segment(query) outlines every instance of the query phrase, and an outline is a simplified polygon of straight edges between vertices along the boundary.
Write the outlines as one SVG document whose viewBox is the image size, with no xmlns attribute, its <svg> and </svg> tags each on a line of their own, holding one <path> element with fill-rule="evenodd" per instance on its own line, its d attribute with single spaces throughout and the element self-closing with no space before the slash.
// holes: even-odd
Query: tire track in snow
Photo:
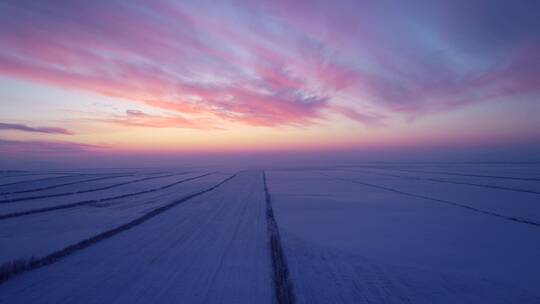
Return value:
<svg viewBox="0 0 540 304">
<path fill-rule="evenodd" d="M 238 173 L 235 173 L 216 184 L 208 188 L 188 195 L 151 211 L 139 217 L 128 222 L 71 245 L 43 257 L 23 262 L 18 260 L 18 264 L 12 263 L 14 264 L 12 270 L 5 266 L 5 269 L 0 268 L 0 270 L 4 270 L 4 272 L 0 273 L 0 284 L 16 275 L 48 265 L 52 264 L 76 252 L 89 247 L 99 242 L 110 238 L 124 231 L 126 231 L 145 222 L 158 215 L 189 200 L 214 190 L 238 175 Z"/>
<path fill-rule="evenodd" d="M 492 216 L 504 219 L 511 221 L 534 226 L 540 227 L 540 223 L 531 220 L 510 216 L 505 215 L 498 213 L 486 210 L 473 207 L 463 204 L 446 200 L 431 197 L 407 192 L 383 186 L 358 181 L 358 180 L 343 178 L 325 174 L 320 172 L 321 175 L 338 180 L 359 184 L 392 192 L 407 196 L 423 199 L 453 206 L 458 207 L 475 212 Z"/>
<path fill-rule="evenodd" d="M 466 185 L 478 187 L 489 188 L 501 190 L 505 190 L 509 191 L 536 194 L 540 194 L 540 192 L 532 190 L 514 188 L 502 186 L 493 185 L 481 184 L 466 182 L 455 181 L 445 180 L 434 178 L 427 178 L 411 176 L 406 176 L 394 174 L 369 171 L 367 171 L 360 169 L 355 169 L 355 171 L 377 175 L 395 177 L 404 179 L 421 180 L 425 180 L 434 182 L 454 184 L 462 185 Z"/>
<path fill-rule="evenodd" d="M 0 220 L 17 217 L 46 212 L 77 207 L 91 204 L 96 203 L 100 203 L 119 199 L 139 195 L 145 194 L 162 190 L 169 188 L 182 183 L 194 180 L 217 173 L 215 172 L 211 172 L 205 174 L 185 179 L 163 186 L 147 190 L 131 193 L 114 196 L 100 199 L 88 200 L 67 204 L 35 209 L 24 211 L 11 213 L 0 215 Z"/>
<path fill-rule="evenodd" d="M 279 232 L 279 228 L 275 219 L 273 211 L 271 199 L 267 185 L 266 176 L 266 172 L 263 170 L 262 175 L 265 195 L 267 228 L 270 243 L 271 255 L 273 270 L 273 279 L 276 303 L 283 304 L 295 303 L 295 297 L 292 285 L 289 276 L 289 272 L 286 260 L 282 246 Z"/>
<path fill-rule="evenodd" d="M 115 184 L 97 188 L 91 189 L 72 192 L 68 192 L 46 195 L 32 196 L 28 197 L 16 198 L 0 200 L 0 204 L 17 202 L 33 200 L 45 198 L 59 197 L 79 194 L 93 192 L 97 191 L 106 190 L 134 183 L 155 179 L 169 177 L 177 175 L 182 175 L 190 172 L 184 172 L 182 173 L 172 174 L 166 175 L 146 177 L 126 182 Z"/>
</svg>

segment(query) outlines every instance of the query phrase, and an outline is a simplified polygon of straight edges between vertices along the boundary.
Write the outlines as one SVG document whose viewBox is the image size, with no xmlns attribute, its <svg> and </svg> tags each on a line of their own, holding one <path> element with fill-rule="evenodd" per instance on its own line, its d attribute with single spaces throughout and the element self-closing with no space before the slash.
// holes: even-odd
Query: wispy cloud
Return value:
<svg viewBox="0 0 540 304">
<path fill-rule="evenodd" d="M 0 11 L 0 74 L 113 96 L 178 113 L 173 117 L 158 117 L 128 114 L 111 120 L 120 124 L 162 127 L 212 128 L 216 121 L 223 120 L 263 126 L 306 125 L 325 118 L 323 113 L 334 112 L 366 125 L 381 126 L 384 118 L 394 115 L 419 116 L 438 111 L 445 111 L 501 97 L 540 92 L 540 67 L 536 55 L 540 48 L 540 21 L 530 12 L 539 9 L 537 4 L 529 3 L 531 9 L 505 10 L 500 1 L 478 1 L 473 6 L 467 0 L 455 3 L 415 1 L 407 2 L 363 1 L 239 1 L 234 3 L 206 1 L 172 3 L 168 1 L 120 1 L 107 2 L 93 1 L 84 4 L 52 1 L 6 1 Z M 185 119 L 185 115 L 200 117 L 196 122 Z M 366 111 L 358 101 L 371 106 Z"/>
<path fill-rule="evenodd" d="M 54 127 L 31 127 L 23 124 L 9 123 L 1 123 L 0 121 L 0 131 L 4 130 L 9 131 L 13 130 L 16 131 L 30 132 L 35 133 L 58 134 L 69 135 L 73 135 L 73 133 L 67 129 Z"/>
<path fill-rule="evenodd" d="M 139 110 L 126 110 L 125 115 L 116 115 L 106 118 L 94 119 L 94 120 L 128 127 L 132 126 L 137 127 L 166 128 L 199 129 L 205 130 L 212 129 L 221 129 L 212 122 L 207 120 L 196 119 L 187 119 L 180 115 L 151 115 Z"/>
</svg>

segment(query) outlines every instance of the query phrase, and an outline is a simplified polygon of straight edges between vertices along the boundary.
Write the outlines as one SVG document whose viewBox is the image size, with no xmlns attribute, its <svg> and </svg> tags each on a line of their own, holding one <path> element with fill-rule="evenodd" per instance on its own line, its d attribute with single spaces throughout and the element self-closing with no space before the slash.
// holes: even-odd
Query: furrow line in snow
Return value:
<svg viewBox="0 0 540 304">
<path fill-rule="evenodd" d="M 62 178 L 73 177 L 79 176 L 79 174 L 69 174 L 67 175 L 56 176 L 50 177 L 46 177 L 37 179 L 20 181 L 7 183 L 3 184 L 0 184 L 0 187 L 17 185 L 20 184 L 37 182 L 41 181 L 58 179 Z"/>
<path fill-rule="evenodd" d="M 474 174 L 470 174 L 450 172 L 436 171 L 417 170 L 403 169 L 390 168 L 382 167 L 371 167 L 373 168 L 386 170 L 390 170 L 406 172 L 419 173 L 440 174 L 457 176 L 474 177 L 490 178 L 497 179 L 521 180 L 524 181 L 540 181 L 540 178 L 524 177 L 520 177 L 498 176 L 488 175 Z"/>
<path fill-rule="evenodd" d="M 523 189 L 518 189 L 509 187 L 492 185 L 479 184 L 473 183 L 455 181 L 451 181 L 436 179 L 430 178 L 426 180 L 428 180 L 437 182 L 454 184 L 463 185 L 467 185 L 479 187 L 496 189 L 501 190 L 511 191 L 515 192 L 519 192 L 535 194 L 540 194 L 540 192 L 538 191 Z"/>
<path fill-rule="evenodd" d="M 17 202 L 33 200 L 45 198 L 59 197 L 79 194 L 92 192 L 111 189 L 125 185 L 131 184 L 139 182 L 144 181 L 155 179 L 168 177 L 176 175 L 184 175 L 190 172 L 184 172 L 170 175 L 164 175 L 148 177 L 137 179 L 132 181 L 124 182 L 116 184 L 91 189 L 72 192 L 68 192 L 46 195 L 32 196 L 28 197 L 16 198 L 0 200 L 0 204 Z"/>
<path fill-rule="evenodd" d="M 466 185 L 470 186 L 488 188 L 502 190 L 510 191 L 527 193 L 536 194 L 540 194 L 540 192 L 538 191 L 524 189 L 520 189 L 502 186 L 481 184 L 466 182 L 454 181 L 444 180 L 436 178 L 426 178 L 420 177 L 406 176 L 394 174 L 384 173 L 369 171 L 358 169 L 353 170 L 357 171 L 376 175 L 393 177 L 405 179 L 420 180 L 425 180 L 434 182 L 454 184 L 462 185 Z"/>
<path fill-rule="evenodd" d="M 235 173 L 216 184 L 208 188 L 191 194 L 148 212 L 141 216 L 126 223 L 100 233 L 96 235 L 66 247 L 43 257 L 26 261 L 19 261 L 15 262 L 10 265 L 3 265 L 0 268 L 0 284 L 13 277 L 24 272 L 40 268 L 44 266 L 52 264 L 76 252 L 89 247 L 99 242 L 112 237 L 122 232 L 130 229 L 141 224 L 158 215 L 189 200 L 214 190 L 235 177 L 239 173 Z"/>
<path fill-rule="evenodd" d="M 110 173 L 69 173 L 51 173 L 47 175 L 56 174 L 56 175 L 60 174 L 64 174 L 60 176 L 47 177 L 31 180 L 26 180 L 8 183 L 4 184 L 0 184 L 0 187 L 9 186 L 20 184 L 32 183 L 40 181 L 51 180 L 70 177 L 89 176 L 107 176 L 123 174 L 128 174 L 137 175 L 141 172 L 132 172 Z M 153 175 L 157 174 L 170 173 L 170 172 L 163 171 L 161 172 L 155 172 L 149 173 L 146 175 Z M 30 175 L 45 175 L 43 174 L 27 174 Z"/>
<path fill-rule="evenodd" d="M 266 177 L 266 173 L 264 170 L 262 175 L 264 188 L 266 207 L 266 212 L 267 230 L 270 242 L 271 256 L 273 271 L 273 278 L 275 295 L 275 299 L 278 304 L 282 304 L 295 303 L 295 297 L 292 285 L 289 276 L 289 272 L 280 237 L 279 228 L 274 216 L 271 199 L 267 185 Z"/>
<path fill-rule="evenodd" d="M 211 172 L 205 174 L 185 179 L 163 186 L 147 190 L 104 198 L 91 200 L 88 200 L 66 204 L 49 207 L 41 208 L 18 212 L 0 215 L 0 220 L 17 217 L 46 212 L 77 207 L 94 203 L 99 203 L 125 198 L 145 194 L 162 190 L 169 188 L 182 183 L 194 180 L 208 176 L 217 173 L 215 172 Z"/>
<path fill-rule="evenodd" d="M 60 172 L 58 173 L 26 173 L 22 174 L 8 175 L 0 176 L 0 179 L 3 179 L 15 177 L 33 176 L 46 175 L 48 175 L 69 174 L 65 172 Z"/>
<path fill-rule="evenodd" d="M 110 179 L 124 177 L 134 176 L 137 174 L 130 174 L 126 175 L 122 175 L 108 176 L 77 181 L 54 185 L 38 188 L 9 192 L 4 192 L 0 193 L 0 195 L 15 194 L 26 193 L 35 192 L 53 189 L 56 188 L 65 186 L 78 184 L 95 181 Z"/>
<path fill-rule="evenodd" d="M 383 186 L 373 184 L 369 183 L 361 182 L 357 180 L 338 177 L 321 173 L 321 175 L 338 180 L 360 184 L 367 186 L 384 190 L 408 196 L 413 197 L 419 198 L 444 204 L 450 205 L 479 213 L 501 218 L 507 220 L 530 225 L 540 227 L 540 223 L 531 220 L 510 216 L 505 215 L 498 213 L 486 210 L 473 207 L 463 204 L 446 200 L 434 198 L 428 196 L 415 194 Z"/>
<path fill-rule="evenodd" d="M 0 170 L 0 175 L 5 174 L 17 174 L 26 173 L 29 171 L 21 170 L 12 170 L 6 169 L 8 170 Z"/>
</svg>

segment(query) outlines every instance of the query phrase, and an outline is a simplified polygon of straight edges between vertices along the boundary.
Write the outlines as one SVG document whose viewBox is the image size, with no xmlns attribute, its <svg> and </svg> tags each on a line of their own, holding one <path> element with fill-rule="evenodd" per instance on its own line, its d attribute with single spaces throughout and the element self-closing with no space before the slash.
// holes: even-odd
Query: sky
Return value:
<svg viewBox="0 0 540 304">
<path fill-rule="evenodd" d="M 219 155 L 240 158 L 257 155 L 264 159 L 332 159 L 390 161 L 540 161 L 540 3 L 536 1 L 465 0 L 447 1 L 340 1 L 144 1 L 140 0 L 78 1 L 47 1 L 3 0 L 0 6 L 0 165 L 22 165 L 96 159 L 114 164 L 122 161 L 139 163 L 145 160 L 204 159 Z"/>
</svg>

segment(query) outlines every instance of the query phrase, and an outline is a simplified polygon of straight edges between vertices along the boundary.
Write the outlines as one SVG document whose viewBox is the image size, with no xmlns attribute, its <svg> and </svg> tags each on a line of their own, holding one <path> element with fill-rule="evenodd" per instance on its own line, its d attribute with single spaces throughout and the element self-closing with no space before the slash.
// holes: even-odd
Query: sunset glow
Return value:
<svg viewBox="0 0 540 304">
<path fill-rule="evenodd" d="M 484 147 L 522 145 L 525 159 L 534 159 L 540 137 L 540 24 L 537 11 L 524 4 L 508 11 L 502 1 L 233 1 L 164 1 L 4 1 L 0 6 L 0 151 L 5 156 L 48 152 L 60 153 L 187 153 L 361 150 L 444 147 Z"/>
</svg>

